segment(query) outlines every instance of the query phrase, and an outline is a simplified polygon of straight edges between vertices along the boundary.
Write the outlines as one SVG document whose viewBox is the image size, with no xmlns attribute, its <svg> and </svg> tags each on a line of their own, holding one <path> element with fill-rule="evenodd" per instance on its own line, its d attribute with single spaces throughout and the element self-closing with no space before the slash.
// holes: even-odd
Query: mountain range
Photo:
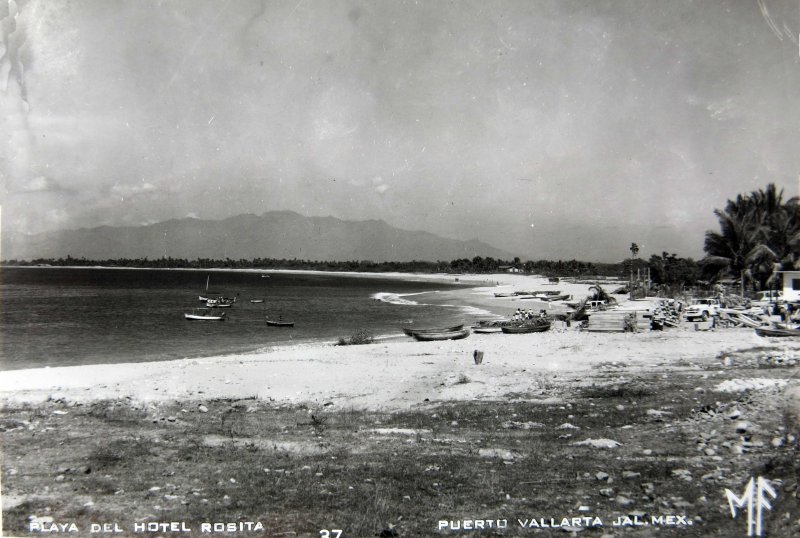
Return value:
<svg viewBox="0 0 800 538">
<path fill-rule="evenodd" d="M 393 227 L 381 220 L 348 221 L 330 217 L 307 217 L 291 211 L 272 211 L 261 215 L 243 214 L 220 220 L 204 220 L 193 218 L 176 219 L 143 226 L 123 227 L 104 226 L 71 230 L 54 231 L 31 235 L 3 233 L 0 254 L 2 260 L 75 257 L 99 260 L 125 258 L 155 258 L 166 257 L 181 258 L 244 259 L 261 258 L 290 259 L 294 258 L 319 261 L 369 260 L 374 261 L 451 260 L 478 256 L 509 260 L 515 256 L 477 240 L 463 241 L 445 238 L 423 231 L 409 231 Z"/>
</svg>

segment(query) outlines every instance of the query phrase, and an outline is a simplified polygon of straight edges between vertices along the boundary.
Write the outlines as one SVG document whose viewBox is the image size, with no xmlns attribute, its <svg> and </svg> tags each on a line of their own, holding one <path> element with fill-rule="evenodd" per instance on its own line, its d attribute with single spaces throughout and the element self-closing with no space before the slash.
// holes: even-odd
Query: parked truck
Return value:
<svg viewBox="0 0 800 538">
<path fill-rule="evenodd" d="M 689 321 L 706 320 L 710 317 L 717 315 L 720 308 L 720 303 L 718 299 L 710 298 L 696 299 L 686 310 L 684 316 Z"/>
</svg>

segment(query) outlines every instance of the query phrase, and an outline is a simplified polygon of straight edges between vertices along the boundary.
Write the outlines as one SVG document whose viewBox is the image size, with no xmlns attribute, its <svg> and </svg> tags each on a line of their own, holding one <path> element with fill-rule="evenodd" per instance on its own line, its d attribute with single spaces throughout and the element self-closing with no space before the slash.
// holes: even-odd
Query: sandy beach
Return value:
<svg viewBox="0 0 800 538">
<path fill-rule="evenodd" d="M 196 400 L 251 397 L 295 404 L 334 404 L 339 408 L 406 409 L 427 401 L 489 399 L 528 391 L 547 379 L 569 376 L 577 378 L 601 364 L 613 363 L 635 368 L 669 367 L 679 361 L 711 359 L 726 351 L 760 344 L 760 339 L 749 330 L 696 332 L 689 323 L 679 329 L 662 332 L 597 334 L 583 332 L 560 325 L 545 333 L 524 335 L 474 334 L 462 341 L 416 342 L 406 337 L 360 346 L 309 345 L 277 346 L 264 353 L 129 364 L 111 364 L 7 371 L 0 373 L 0 401 L 17 403 L 53 400 L 83 402 L 119 398 L 145 401 Z M 546 308 L 557 312 L 559 307 L 546 303 L 509 297 L 494 297 L 495 292 L 556 288 L 579 299 L 587 295 L 590 284 L 563 281 L 556 286 L 548 285 L 547 278 L 509 274 L 485 275 L 364 275 L 365 279 L 374 276 L 450 281 L 454 280 L 479 286 L 446 292 L 455 304 L 468 306 L 498 317 L 510 316 L 517 308 Z M 484 351 L 483 364 L 474 365 L 473 351 Z M 474 383 L 454 384 L 462 376 L 468 376 Z M 624 304 L 625 296 L 616 296 Z"/>
</svg>

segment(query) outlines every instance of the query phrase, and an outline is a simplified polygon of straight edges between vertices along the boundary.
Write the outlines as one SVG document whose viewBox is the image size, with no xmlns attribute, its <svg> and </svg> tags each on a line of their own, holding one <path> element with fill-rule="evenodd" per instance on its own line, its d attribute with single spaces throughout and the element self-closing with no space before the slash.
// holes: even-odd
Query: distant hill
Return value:
<svg viewBox="0 0 800 538">
<path fill-rule="evenodd" d="M 176 219 L 139 227 L 116 227 L 102 226 L 98 228 L 57 231 L 28 236 L 19 234 L 3 234 L 0 254 L 3 260 L 20 259 L 82 257 L 90 259 L 137 258 L 159 258 L 163 256 L 192 259 L 199 258 L 292 258 L 327 261 L 369 260 L 374 261 L 449 260 L 479 256 L 508 260 L 515 256 L 476 240 L 464 241 L 443 238 L 427 232 L 402 230 L 391 226 L 381 220 L 347 221 L 331 217 L 306 217 L 290 211 L 273 211 L 262 215 L 242 214 L 222 220 Z"/>
</svg>

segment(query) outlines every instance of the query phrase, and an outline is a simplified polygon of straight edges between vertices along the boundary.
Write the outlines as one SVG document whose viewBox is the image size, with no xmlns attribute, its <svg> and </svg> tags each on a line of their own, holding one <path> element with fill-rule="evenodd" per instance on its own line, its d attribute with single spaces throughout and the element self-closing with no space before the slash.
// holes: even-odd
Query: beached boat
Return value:
<svg viewBox="0 0 800 538">
<path fill-rule="evenodd" d="M 551 325 L 550 321 L 545 323 L 531 323 L 505 326 L 501 327 L 502 332 L 506 334 L 519 334 L 539 332 L 544 332 L 550 329 Z"/>
<path fill-rule="evenodd" d="M 404 333 L 408 336 L 413 336 L 416 334 L 430 334 L 450 332 L 462 330 L 464 328 L 464 324 L 460 324 L 455 326 L 442 328 L 418 328 L 403 327 Z"/>
<path fill-rule="evenodd" d="M 469 328 L 459 330 L 439 332 L 419 333 L 418 332 L 412 333 L 413 338 L 418 341 L 432 341 L 455 340 L 466 338 L 471 332 Z"/>
<path fill-rule="evenodd" d="M 292 327 L 294 326 L 294 322 L 279 320 L 273 320 L 267 319 L 265 323 L 269 326 L 278 327 Z"/>
<path fill-rule="evenodd" d="M 541 299 L 549 302 L 571 300 L 572 296 L 568 294 L 559 294 L 555 295 L 551 295 L 543 297 Z"/>
<path fill-rule="evenodd" d="M 189 313 L 183 313 L 186 320 L 208 321 L 224 321 L 226 312 L 217 313 L 208 308 L 195 308 Z"/>
<path fill-rule="evenodd" d="M 515 294 L 512 292 L 496 292 L 495 294 L 494 292 L 494 297 L 498 298 L 502 298 L 513 297 Z"/>
<path fill-rule="evenodd" d="M 777 328 L 775 327 L 759 327 L 754 329 L 758 336 L 767 337 L 800 337 L 800 329 Z"/>
</svg>

